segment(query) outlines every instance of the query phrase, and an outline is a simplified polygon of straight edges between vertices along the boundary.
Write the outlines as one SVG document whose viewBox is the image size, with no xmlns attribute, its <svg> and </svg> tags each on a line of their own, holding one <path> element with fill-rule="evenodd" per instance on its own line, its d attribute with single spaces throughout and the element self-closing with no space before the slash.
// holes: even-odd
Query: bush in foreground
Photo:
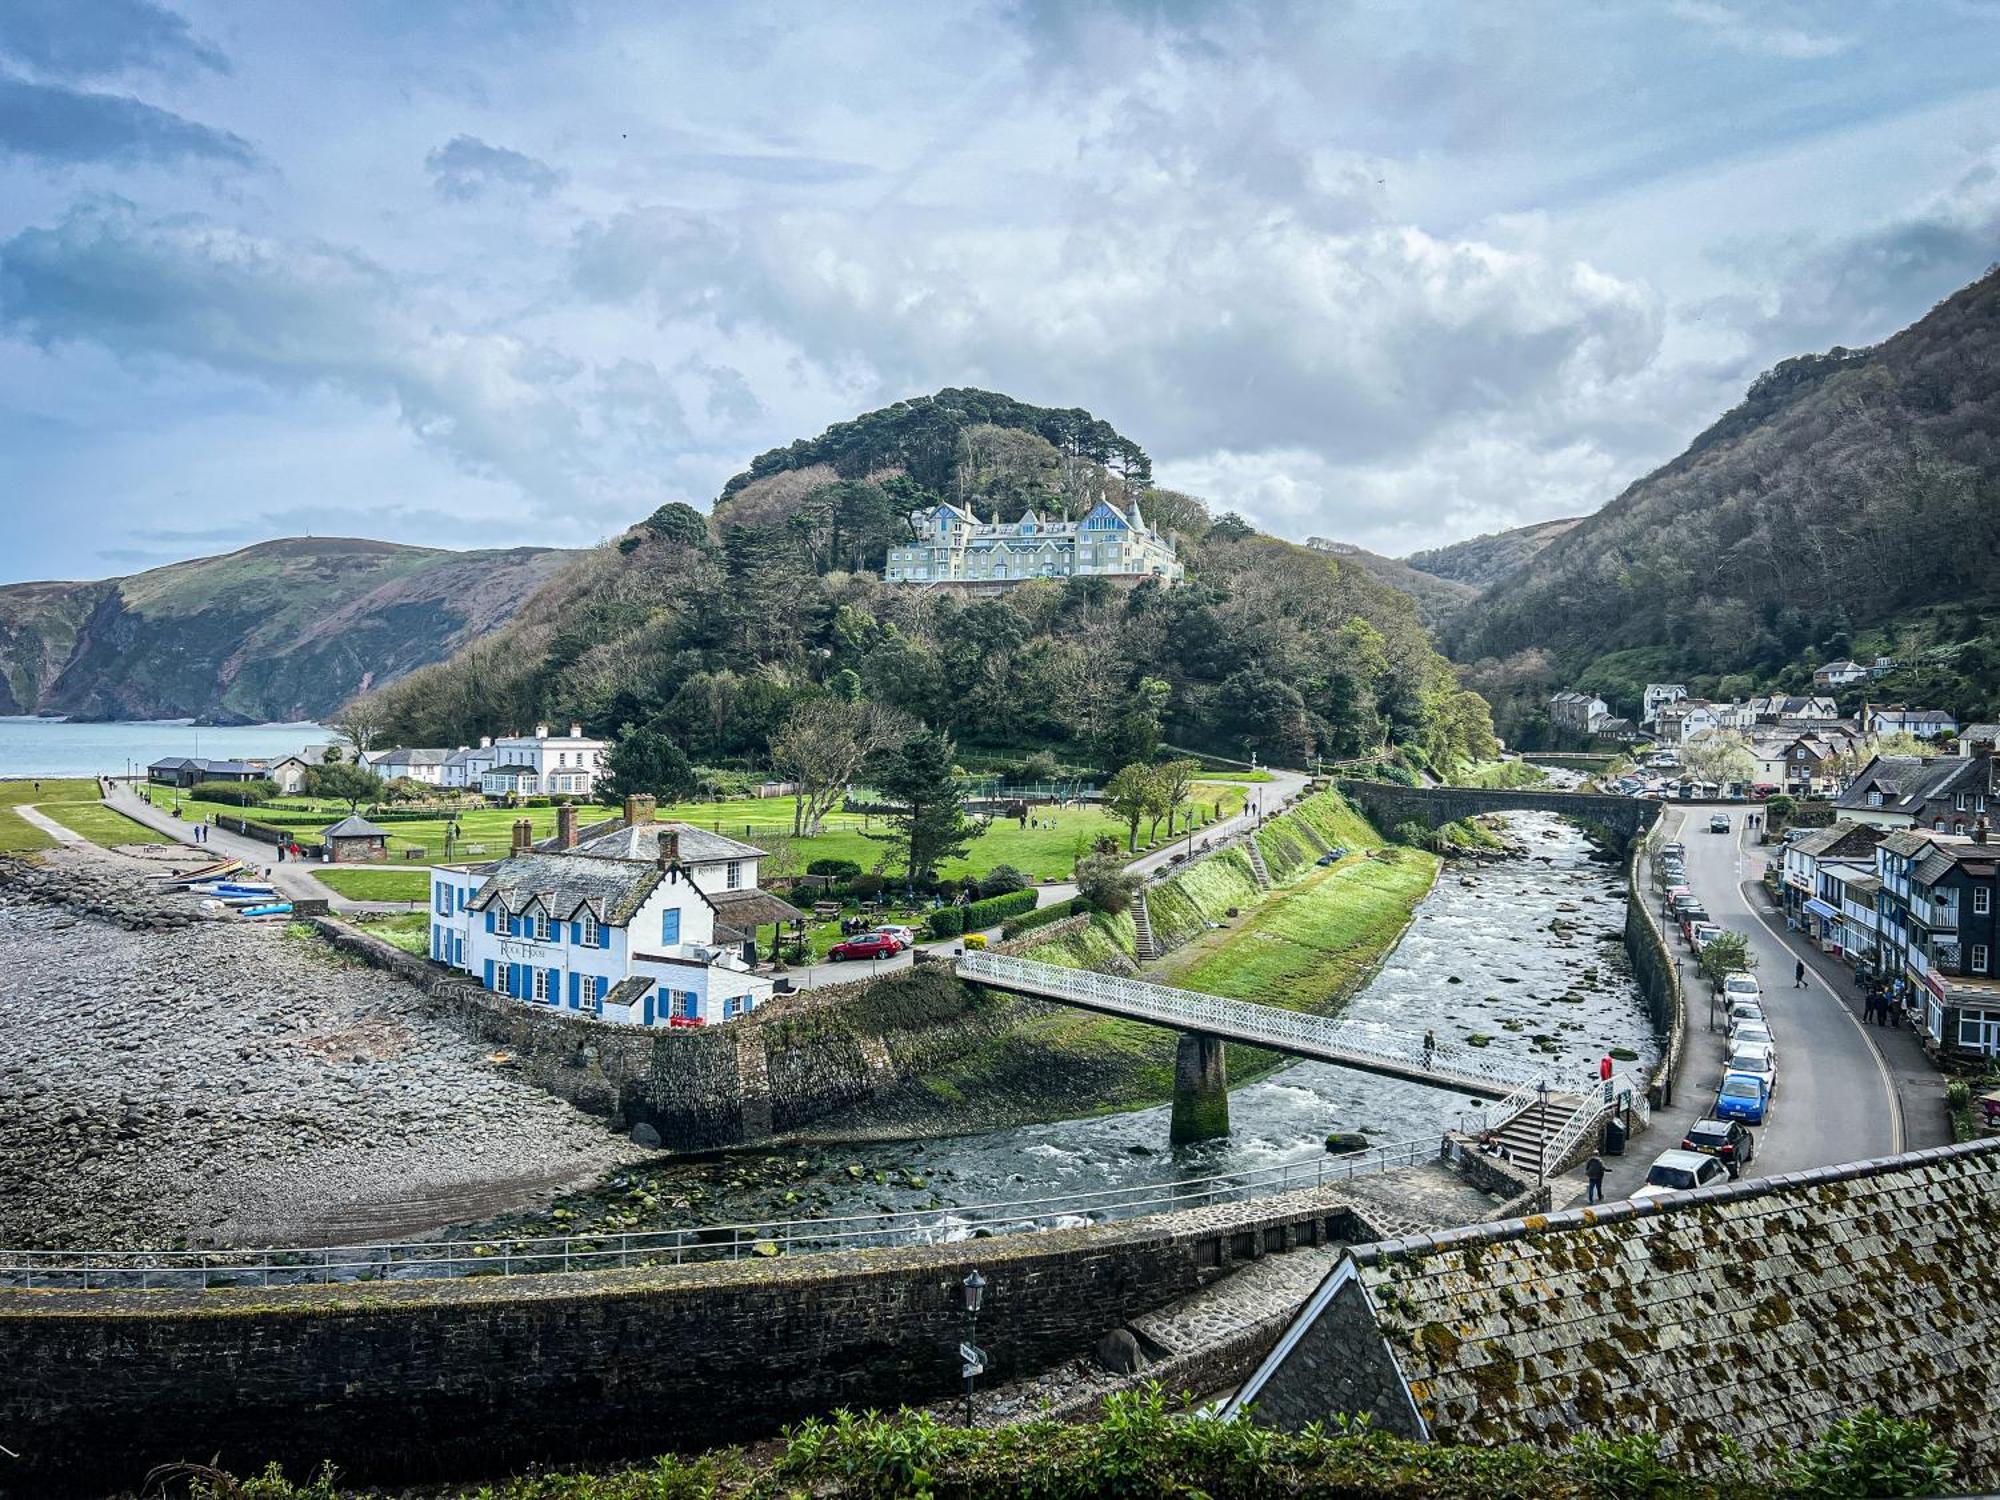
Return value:
<svg viewBox="0 0 2000 1500">
<path fill-rule="evenodd" d="M 1578 1437 L 1567 1447 L 1418 1445 L 1348 1422 L 1288 1435 L 1255 1425 L 1181 1417 L 1154 1388 L 1110 1398 L 1102 1421 L 1084 1426 L 1042 1421 L 968 1432 L 921 1411 L 888 1417 L 844 1412 L 792 1428 L 775 1456 L 725 1449 L 696 1457 L 663 1456 L 648 1467 L 601 1473 L 544 1474 L 481 1485 L 421 1491 L 433 1500 L 675 1500 L 685 1497 L 916 1497 L 1028 1497 L 1039 1500 L 1205 1495 L 1220 1500 L 1294 1496 L 1317 1500 L 1543 1497 L 1550 1500 L 1746 1500 L 1758 1497 L 1930 1496 L 1946 1493 L 1955 1473 L 1951 1454 L 1922 1425 L 1867 1410 L 1834 1423 L 1820 1441 L 1796 1453 L 1759 1462 L 1724 1437 L 1698 1455 L 1698 1472 L 1681 1456 L 1665 1457 L 1654 1436 Z M 247 1481 L 195 1470 L 192 1492 L 200 1500 L 339 1500 L 369 1492 L 347 1489 L 328 1473 L 294 1484 L 274 1470 Z"/>
</svg>

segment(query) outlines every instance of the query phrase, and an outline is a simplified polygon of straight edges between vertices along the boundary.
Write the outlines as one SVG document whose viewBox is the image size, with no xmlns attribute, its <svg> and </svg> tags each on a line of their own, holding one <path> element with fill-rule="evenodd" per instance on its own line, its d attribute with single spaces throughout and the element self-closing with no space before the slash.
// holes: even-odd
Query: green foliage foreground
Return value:
<svg viewBox="0 0 2000 1500">
<path fill-rule="evenodd" d="M 1664 1457 L 1655 1436 L 1578 1437 L 1565 1447 L 1427 1445 L 1405 1441 L 1354 1422 L 1286 1435 L 1248 1422 L 1227 1423 L 1177 1416 L 1157 1388 L 1110 1398 L 1102 1421 L 1082 1426 L 1043 1420 L 969 1432 L 923 1412 L 885 1416 L 844 1412 L 791 1429 L 776 1454 L 721 1450 L 695 1457 L 662 1456 L 649 1467 L 610 1472 L 545 1474 L 423 1494 L 446 1500 L 691 1500 L 695 1497 L 1027 1497 L 1031 1500 L 1092 1500 L 1096 1497 L 1343 1497 L 1477 1497 L 1481 1500 L 1749 1500 L 1753 1497 L 1929 1496 L 1944 1493 L 1954 1474 L 1952 1455 L 1921 1425 L 1866 1410 L 1833 1423 L 1820 1441 L 1798 1452 L 1759 1463 L 1724 1437 L 1693 1460 Z M 192 1492 L 201 1500 L 338 1500 L 377 1492 L 345 1488 L 330 1474 L 296 1485 L 274 1470 L 245 1481 L 211 1473 L 198 1476 Z"/>
</svg>

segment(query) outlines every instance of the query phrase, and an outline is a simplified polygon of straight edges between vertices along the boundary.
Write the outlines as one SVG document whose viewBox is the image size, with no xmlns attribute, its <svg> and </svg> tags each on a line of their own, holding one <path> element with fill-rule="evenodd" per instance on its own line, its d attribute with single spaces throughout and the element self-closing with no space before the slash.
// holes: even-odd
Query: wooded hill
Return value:
<svg viewBox="0 0 2000 1500">
<path fill-rule="evenodd" d="M 569 554 L 538 548 L 461 552 L 344 538 L 291 538 L 102 581 L 0 585 L 0 714 L 61 714 L 90 719 L 206 718 L 226 723 L 320 717 L 356 693 L 441 658 L 508 619 L 516 606 L 558 572 Z"/>
<path fill-rule="evenodd" d="M 1941 606 L 1974 609 L 1993 599 L 2000 554 L 2000 272 L 1992 272 L 1880 346 L 1789 359 L 1754 382 L 1744 401 L 1695 439 L 1684 454 L 1638 481 L 1459 614 L 1446 633 L 1453 655 L 1489 677 L 1542 652 L 1550 675 L 1566 683 L 1621 685 L 1634 675 L 1739 674 L 1769 680 L 1857 650 L 1862 637 Z M 1991 709 L 1996 686 L 1989 671 L 1968 683 L 1969 709 Z"/>
<path fill-rule="evenodd" d="M 381 695 L 394 741 L 453 745 L 539 719 L 580 719 L 602 733 L 630 724 L 664 730 L 698 763 L 762 762 L 771 736 L 795 702 L 826 694 L 892 705 L 969 745 L 1018 752 L 1039 748 L 1109 768 L 1151 753 L 1159 742 L 1301 765 L 1310 753 L 1350 754 L 1391 738 L 1441 760 L 1485 753 L 1490 737 L 1483 701 L 1460 690 L 1405 597 L 1341 561 L 1256 533 L 1234 516 L 1213 520 L 1198 499 L 1145 487 L 1150 470 L 1142 450 L 1085 412 L 1039 409 L 986 393 L 949 391 L 874 412 L 762 457 L 724 488 L 712 520 L 676 503 L 578 563 L 534 597 L 510 626 Z M 1154 520 L 1179 532 L 1192 575 L 1180 589 L 1091 578 L 1031 581 L 972 602 L 946 591 L 887 585 L 875 570 L 909 506 L 948 496 L 1010 518 L 1027 504 L 1075 516 L 1098 494 L 1137 491 Z"/>
</svg>

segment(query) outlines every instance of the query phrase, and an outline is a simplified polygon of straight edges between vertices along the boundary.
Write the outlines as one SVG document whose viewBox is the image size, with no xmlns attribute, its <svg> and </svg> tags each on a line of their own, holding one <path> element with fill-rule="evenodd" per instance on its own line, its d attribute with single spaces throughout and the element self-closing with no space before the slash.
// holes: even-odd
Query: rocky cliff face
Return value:
<svg viewBox="0 0 2000 1500">
<path fill-rule="evenodd" d="M 460 553 L 349 539 L 285 539 L 116 579 L 83 583 L 43 582 L 0 586 L 0 713 L 60 714 L 92 719 L 195 717 L 237 722 L 318 718 L 355 694 L 441 659 L 512 617 L 521 604 L 575 555 L 536 547 Z"/>
</svg>

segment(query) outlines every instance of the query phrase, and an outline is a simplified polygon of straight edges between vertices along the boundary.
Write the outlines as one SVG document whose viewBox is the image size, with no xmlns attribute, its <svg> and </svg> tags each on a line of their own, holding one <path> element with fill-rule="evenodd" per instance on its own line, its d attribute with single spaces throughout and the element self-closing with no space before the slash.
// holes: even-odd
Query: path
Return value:
<svg viewBox="0 0 2000 1500">
<path fill-rule="evenodd" d="M 1199 833 L 1211 845 L 1256 826 L 1261 816 L 1272 816 L 1302 793 L 1309 779 L 1302 773 L 1269 768 L 1270 782 L 1248 784 L 1244 809 Z M 911 967 L 915 953 L 906 951 L 888 959 L 843 963 L 826 962 L 790 969 L 784 976 L 798 990 L 854 981 Z M 1125 868 L 1132 874 L 1150 878 L 1173 863 L 1176 855 L 1185 855 L 1188 841 L 1182 838 L 1130 861 Z M 1037 887 L 1037 909 L 1071 899 L 1078 891 L 1074 883 L 1062 882 Z M 915 950 L 947 956 L 963 945 L 963 937 L 918 942 Z M 996 926 L 983 931 L 989 942 L 1000 941 L 1001 928 Z"/>
<path fill-rule="evenodd" d="M 1791 985 L 1796 955 L 1752 880 L 1762 867 L 1762 851 L 1745 850 L 1742 804 L 1728 806 L 1733 828 L 1727 836 L 1706 831 L 1711 807 L 1674 807 L 1666 813 L 1665 837 L 1685 843 L 1688 884 L 1723 928 L 1746 935 L 1779 1055 L 1778 1085 L 1769 1123 L 1756 1129 L 1757 1150 L 1748 1175 L 1769 1176 L 1815 1166 L 1875 1157 L 1942 1141 L 1942 1105 L 1934 1106 L 1939 1129 L 1920 1134 L 1897 1086 L 1897 1074 L 1879 1045 L 1896 1039 L 1859 1023 L 1857 1006 L 1847 1002 L 1852 978 L 1835 962 L 1806 954 L 1811 977 L 1804 990 Z M 1708 988 L 1676 931 L 1669 930 L 1668 946 L 1682 962 L 1688 1001 L 1683 1062 L 1673 1104 L 1654 1112 L 1652 1130 L 1635 1138 L 1624 1158 L 1607 1158 L 1606 1198 L 1622 1198 L 1638 1188 L 1657 1153 L 1678 1146 L 1688 1126 L 1711 1111 L 1726 1054 L 1723 1032 L 1709 1030 Z M 1639 884 L 1649 900 L 1657 899 L 1649 870 Z M 1940 1099 L 1942 1086 L 1933 1075 L 1932 1093 Z M 1573 1173 L 1570 1184 L 1580 1190 L 1581 1176 Z"/>
<path fill-rule="evenodd" d="M 60 844 L 73 846 L 90 844 L 88 839 L 40 812 L 35 804 L 15 804 L 13 810 L 32 826 L 53 838 Z"/>
</svg>

